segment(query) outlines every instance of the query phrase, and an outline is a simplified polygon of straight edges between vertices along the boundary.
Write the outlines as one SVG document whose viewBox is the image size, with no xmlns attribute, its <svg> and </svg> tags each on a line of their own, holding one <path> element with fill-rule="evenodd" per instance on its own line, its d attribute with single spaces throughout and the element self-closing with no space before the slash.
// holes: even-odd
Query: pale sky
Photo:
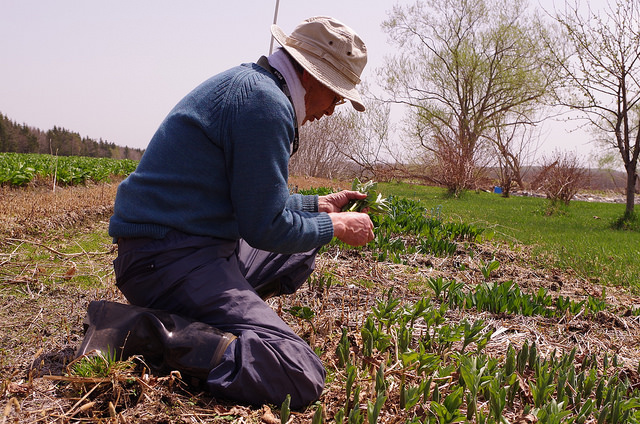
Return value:
<svg viewBox="0 0 640 424">
<path fill-rule="evenodd" d="M 274 18 L 276 0 L 182 0 L 114 0 L 108 1 L 78 0 L 0 0 L 0 111 L 11 119 L 46 131 L 56 125 L 95 139 L 101 139 L 123 146 L 144 148 L 166 114 L 185 94 L 210 76 L 240 63 L 256 61 L 262 54 L 268 54 L 270 43 L 269 28 Z M 305 18 L 317 15 L 330 15 L 352 27 L 366 43 L 370 60 L 362 78 L 373 84 L 375 68 L 382 66 L 384 56 L 394 52 L 380 26 L 397 0 L 280 0 L 277 23 L 288 34 Z M 590 150 L 584 135 L 568 135 L 565 128 L 554 126 L 544 134 L 544 149 L 551 151 L 556 146 L 567 150 Z M 400 0 L 399 4 L 413 4 L 414 0 Z"/>
</svg>

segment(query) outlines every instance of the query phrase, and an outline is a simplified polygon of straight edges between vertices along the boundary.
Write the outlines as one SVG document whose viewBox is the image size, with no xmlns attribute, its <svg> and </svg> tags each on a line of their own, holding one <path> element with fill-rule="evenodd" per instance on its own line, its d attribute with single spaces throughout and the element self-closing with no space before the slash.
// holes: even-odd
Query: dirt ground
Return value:
<svg viewBox="0 0 640 424">
<path fill-rule="evenodd" d="M 84 333 L 82 323 L 88 303 L 96 299 L 125 301 L 115 288 L 111 264 L 118 252 L 105 233 L 116 186 L 112 184 L 58 189 L 55 193 L 45 188 L 16 190 L 3 188 L 0 197 L 0 423 L 71 422 L 102 422 L 143 423 L 254 422 L 279 423 L 279 405 L 252 406 L 231 404 L 185 385 L 176 375 L 154 376 L 138 371 L 121 373 L 104 380 L 71 378 L 66 373 Z M 543 286 L 555 294 L 579 300 L 602 295 L 603 289 L 568 272 L 534 263 L 523 245 L 513 249 L 493 244 L 477 246 L 474 258 L 461 251 L 449 258 L 414 255 L 403 265 L 376 262 L 366 255 L 332 248 L 318 256 L 316 275 L 331 274 L 334 281 L 330 288 L 306 283 L 295 295 L 273 299 L 268 302 L 293 329 L 319 351 L 324 364 L 331 373 L 338 373 L 335 350 L 342 328 L 347 328 L 354 339 L 378 296 L 393 286 L 396 295 L 408 303 L 432 294 L 420 282 L 430 276 L 444 276 L 472 286 L 481 280 L 479 262 L 495 256 L 501 265 L 495 276 L 496 281 L 515 280 L 523 290 L 534 291 Z M 640 304 L 640 299 L 621 288 L 606 287 L 606 302 L 612 306 L 592 320 L 582 316 L 556 318 L 528 317 L 468 311 L 448 311 L 446 320 L 482 319 L 496 330 L 486 349 L 492 356 L 503 357 L 508 345 L 520 346 L 526 341 L 535 340 L 542 354 L 576 347 L 581 355 L 594 352 L 616 354 L 624 363 L 634 385 L 640 385 L 637 372 L 640 355 L 640 318 L 629 312 Z M 328 418 L 332 417 L 344 402 L 344 389 L 337 378 L 328 382 L 320 401 Z M 290 182 L 300 189 L 314 187 L 348 188 L 349 184 L 301 177 Z M 310 306 L 315 312 L 314 329 L 285 311 L 293 306 Z M 390 408 L 381 414 L 380 422 L 404 422 L 407 417 Z M 292 422 L 310 422 L 315 407 L 292 413 Z M 507 419 L 516 420 L 518 412 L 512 411 Z"/>
</svg>

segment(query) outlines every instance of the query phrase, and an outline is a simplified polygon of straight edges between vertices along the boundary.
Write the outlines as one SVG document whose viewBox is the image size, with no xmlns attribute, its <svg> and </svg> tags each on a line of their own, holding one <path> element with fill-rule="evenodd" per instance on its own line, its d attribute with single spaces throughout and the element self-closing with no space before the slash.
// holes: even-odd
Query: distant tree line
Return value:
<svg viewBox="0 0 640 424">
<path fill-rule="evenodd" d="M 10 120 L 6 115 L 0 113 L 0 152 L 33 153 L 49 154 L 63 156 L 107 157 L 106 158 L 139 160 L 145 150 L 119 146 L 100 139 L 96 141 L 88 137 L 81 137 L 79 133 L 55 126 L 46 132 L 36 128 Z"/>
</svg>

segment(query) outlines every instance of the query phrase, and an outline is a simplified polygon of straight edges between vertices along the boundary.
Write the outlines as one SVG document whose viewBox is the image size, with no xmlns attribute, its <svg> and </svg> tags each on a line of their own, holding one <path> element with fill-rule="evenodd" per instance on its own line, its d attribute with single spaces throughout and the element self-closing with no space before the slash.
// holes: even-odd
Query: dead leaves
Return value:
<svg viewBox="0 0 640 424">
<path fill-rule="evenodd" d="M 72 261 L 70 261 L 71 265 L 67 270 L 62 277 L 63 279 L 69 281 L 75 274 L 76 276 L 77 268 L 76 264 Z"/>
<path fill-rule="evenodd" d="M 280 424 L 280 419 L 275 417 L 268 405 L 264 405 L 262 411 L 262 415 L 261 419 L 263 423 L 270 424 Z"/>
</svg>

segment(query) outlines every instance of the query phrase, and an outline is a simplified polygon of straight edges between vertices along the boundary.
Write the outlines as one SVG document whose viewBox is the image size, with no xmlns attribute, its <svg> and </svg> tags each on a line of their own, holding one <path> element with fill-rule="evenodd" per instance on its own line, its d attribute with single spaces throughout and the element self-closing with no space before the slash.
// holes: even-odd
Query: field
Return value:
<svg viewBox="0 0 640 424">
<path fill-rule="evenodd" d="M 640 263 L 637 259 L 640 255 L 640 232 L 615 230 L 611 226 L 624 212 L 624 203 L 572 201 L 569 206 L 551 207 L 547 201 L 539 198 L 515 196 L 504 198 L 496 194 L 483 192 L 466 192 L 460 200 L 450 197 L 439 188 L 394 183 L 381 185 L 383 190 L 410 198 L 419 198 L 428 205 L 439 208 L 441 213 L 451 219 L 478 225 L 494 232 L 496 239 L 508 244 L 533 246 L 532 254 L 551 266 L 574 271 L 583 279 L 608 285 L 625 286 L 635 290 L 640 289 Z"/>
<path fill-rule="evenodd" d="M 114 177 L 127 175 L 134 170 L 137 165 L 137 161 L 129 160 L 120 160 L 108 158 L 99 158 L 68 156 L 58 156 L 39 154 L 0 153 L 0 185 L 25 186 L 36 180 L 41 181 L 50 180 L 52 184 L 61 185 L 76 185 L 88 182 L 102 182 Z"/>
<path fill-rule="evenodd" d="M 584 236 L 580 244 L 586 245 L 609 231 L 606 224 L 615 214 L 615 205 L 584 205 L 587 211 L 573 205 L 561 214 L 547 217 L 543 198 L 502 199 L 487 193 L 469 193 L 461 200 L 449 199 L 436 189 L 405 185 L 380 185 L 381 192 L 397 195 L 391 219 L 377 219 L 377 240 L 365 249 L 352 249 L 335 242 L 321 252 L 315 273 L 297 294 L 270 300 L 272 307 L 318 352 L 328 371 L 325 391 L 318 403 L 300 411 L 289 411 L 284 405 L 233 405 L 184 385 L 177 376 L 156 376 L 114 364 L 102 374 L 79 375 L 73 368 L 73 352 L 82 339 L 82 322 L 88 302 L 95 299 L 124 300 L 114 286 L 111 262 L 118 253 L 105 231 L 118 179 L 110 181 L 52 188 L 46 185 L 1 189 L 0 204 L 0 318 L 2 333 L 0 340 L 0 407 L 3 422 L 212 422 L 279 423 L 289 415 L 289 422 L 404 423 L 432 422 L 587 423 L 639 422 L 640 418 L 640 303 L 637 280 L 609 252 L 617 243 L 608 241 L 598 247 L 626 277 L 616 280 L 616 273 L 596 271 L 604 259 L 586 267 L 579 263 L 592 252 L 557 248 L 569 237 Z M 291 182 L 300 189 L 323 187 L 344 188 L 350 184 L 297 178 Z M 559 232 L 546 250 L 535 245 L 550 232 Z M 623 242 L 638 245 L 637 233 L 617 233 Z M 594 222 L 600 235 L 588 235 L 581 225 Z"/>
</svg>

